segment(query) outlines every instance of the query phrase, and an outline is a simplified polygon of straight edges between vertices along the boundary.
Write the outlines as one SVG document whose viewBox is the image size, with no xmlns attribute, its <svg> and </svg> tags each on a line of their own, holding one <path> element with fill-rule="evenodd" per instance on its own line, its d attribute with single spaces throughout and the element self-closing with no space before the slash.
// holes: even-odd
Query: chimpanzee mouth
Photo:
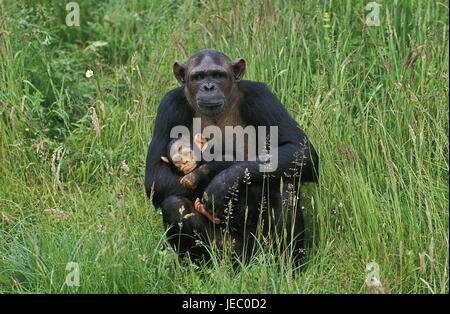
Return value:
<svg viewBox="0 0 450 314">
<path fill-rule="evenodd" d="M 207 116 L 215 116 L 219 114 L 223 111 L 224 105 L 224 103 L 222 102 L 216 102 L 212 103 L 208 102 L 198 102 L 198 108 L 201 114 L 203 114 Z"/>
<path fill-rule="evenodd" d="M 198 106 L 201 108 L 213 109 L 219 107 L 223 105 L 223 102 L 198 102 Z"/>
</svg>

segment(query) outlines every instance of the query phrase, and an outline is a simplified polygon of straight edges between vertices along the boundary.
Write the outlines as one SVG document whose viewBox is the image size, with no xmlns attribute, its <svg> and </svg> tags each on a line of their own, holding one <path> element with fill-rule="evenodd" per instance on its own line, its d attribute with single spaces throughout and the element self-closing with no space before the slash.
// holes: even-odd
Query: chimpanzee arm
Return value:
<svg viewBox="0 0 450 314">
<path fill-rule="evenodd" d="M 170 140 L 170 132 L 172 128 L 177 125 L 182 125 L 189 126 L 192 122 L 192 114 L 183 94 L 182 88 L 176 88 L 166 94 L 158 108 L 153 135 L 148 151 L 146 162 L 145 179 L 145 189 L 148 197 L 153 196 L 153 203 L 156 207 L 160 207 L 165 198 L 172 195 L 183 196 L 190 195 L 191 191 L 183 187 L 179 182 L 181 177 L 174 172 L 168 164 L 162 162 L 161 157 L 166 155 L 167 146 Z"/>
<path fill-rule="evenodd" d="M 230 167 L 234 162 L 232 161 L 211 161 L 201 165 L 191 172 L 185 175 L 179 182 L 186 187 L 192 189 L 196 189 L 200 188 L 201 190 L 205 188 L 214 177 L 222 171 Z"/>
<path fill-rule="evenodd" d="M 300 182 L 318 181 L 318 174 L 319 158 L 314 148 L 310 143 L 306 135 L 293 118 L 288 113 L 286 109 L 265 84 L 247 81 L 241 81 L 240 88 L 244 95 L 239 106 L 241 110 L 241 116 L 245 123 L 254 127 L 265 126 L 268 134 L 271 126 L 278 126 L 278 145 L 269 154 L 277 157 L 277 164 L 275 170 L 269 173 L 264 173 L 261 169 L 262 162 L 258 160 L 254 161 L 235 161 L 233 165 L 219 173 L 210 183 L 205 190 L 209 200 L 202 199 L 208 211 L 212 207 L 210 195 L 214 195 L 215 207 L 219 209 L 223 206 L 229 189 L 237 182 L 242 182 L 246 169 L 251 182 L 261 182 L 265 176 L 276 177 L 297 175 Z"/>
<path fill-rule="evenodd" d="M 241 115 L 248 125 L 259 126 L 266 126 L 266 134 L 269 133 L 270 126 L 277 126 L 278 130 L 278 144 L 270 153 L 273 157 L 276 153 L 275 164 L 276 168 L 270 174 L 276 177 L 287 175 L 299 175 L 301 182 L 317 181 L 318 175 L 319 158 L 314 148 L 309 141 L 306 135 L 296 122 L 289 114 L 284 106 L 269 89 L 266 84 L 253 82 L 247 89 L 246 98 L 245 102 L 248 106 L 241 106 Z M 256 178 L 264 176 L 260 169 L 260 162 L 245 161 L 240 163 L 235 163 L 234 166 L 240 168 L 248 168 L 250 174 Z"/>
</svg>

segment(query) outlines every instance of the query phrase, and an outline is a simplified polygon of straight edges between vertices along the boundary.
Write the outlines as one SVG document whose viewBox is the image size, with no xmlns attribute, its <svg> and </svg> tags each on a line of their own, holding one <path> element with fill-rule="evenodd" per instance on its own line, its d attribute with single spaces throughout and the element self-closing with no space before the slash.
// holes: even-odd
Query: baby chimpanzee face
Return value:
<svg viewBox="0 0 450 314">
<path fill-rule="evenodd" d="M 161 156 L 161 160 L 167 163 L 171 163 L 181 171 L 185 174 L 187 174 L 191 172 L 197 167 L 197 163 L 194 158 L 194 153 L 190 143 L 183 138 L 174 139 L 169 142 L 168 149 L 168 157 Z M 194 137 L 194 144 L 203 152 L 207 146 L 207 142 L 205 138 L 200 134 L 196 134 Z"/>
<path fill-rule="evenodd" d="M 170 152 L 170 158 L 172 161 L 173 165 L 186 174 L 192 171 L 196 168 L 197 164 L 195 160 L 194 161 L 194 156 L 193 151 L 190 145 L 185 143 L 181 139 L 176 141 L 171 145 Z"/>
</svg>

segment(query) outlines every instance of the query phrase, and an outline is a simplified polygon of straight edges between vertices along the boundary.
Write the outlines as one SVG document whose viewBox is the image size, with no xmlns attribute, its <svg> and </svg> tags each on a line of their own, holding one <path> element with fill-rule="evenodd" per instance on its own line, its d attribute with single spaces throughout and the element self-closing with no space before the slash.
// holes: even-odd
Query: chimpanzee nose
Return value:
<svg viewBox="0 0 450 314">
<path fill-rule="evenodd" d="M 215 88 L 214 84 L 210 83 L 206 83 L 204 86 L 204 91 L 213 91 Z"/>
</svg>

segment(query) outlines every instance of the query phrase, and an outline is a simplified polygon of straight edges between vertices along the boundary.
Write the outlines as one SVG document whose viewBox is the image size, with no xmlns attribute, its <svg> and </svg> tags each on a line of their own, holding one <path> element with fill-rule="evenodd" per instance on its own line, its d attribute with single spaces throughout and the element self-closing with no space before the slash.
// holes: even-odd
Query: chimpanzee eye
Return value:
<svg viewBox="0 0 450 314">
<path fill-rule="evenodd" d="M 193 80 L 198 81 L 203 80 L 204 78 L 204 74 L 200 73 L 198 74 L 197 74 L 193 76 Z"/>
<path fill-rule="evenodd" d="M 219 72 L 213 72 L 212 77 L 215 79 L 219 79 L 223 77 L 223 73 Z"/>
</svg>

